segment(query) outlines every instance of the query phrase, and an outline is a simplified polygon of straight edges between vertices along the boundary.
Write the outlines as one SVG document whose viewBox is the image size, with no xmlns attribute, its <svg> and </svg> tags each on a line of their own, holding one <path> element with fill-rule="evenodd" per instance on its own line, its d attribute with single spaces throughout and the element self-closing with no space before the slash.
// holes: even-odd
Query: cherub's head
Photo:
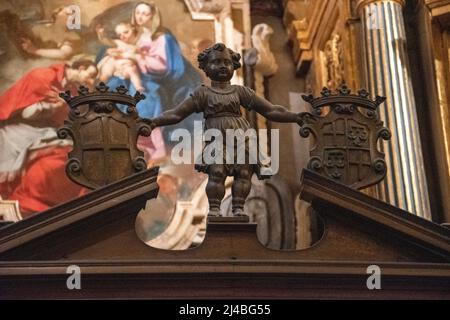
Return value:
<svg viewBox="0 0 450 320">
<path fill-rule="evenodd" d="M 116 34 L 119 38 L 121 40 L 126 43 L 134 43 L 135 40 L 137 35 L 137 31 L 135 27 L 130 23 L 126 22 L 122 22 L 117 25 L 116 24 L 115 30 Z"/>
<path fill-rule="evenodd" d="M 229 81 L 233 76 L 235 70 L 241 67 L 240 59 L 241 59 L 240 54 L 235 52 L 228 48 L 222 43 L 217 43 L 211 47 L 206 49 L 198 55 L 199 66 L 206 74 L 209 78 L 215 81 Z"/>
<path fill-rule="evenodd" d="M 71 66 L 66 68 L 66 79 L 69 85 L 74 85 L 78 86 L 82 85 L 88 87 L 93 87 L 95 79 L 98 73 L 96 65 L 93 61 L 85 59 L 80 59 L 73 62 Z"/>
</svg>

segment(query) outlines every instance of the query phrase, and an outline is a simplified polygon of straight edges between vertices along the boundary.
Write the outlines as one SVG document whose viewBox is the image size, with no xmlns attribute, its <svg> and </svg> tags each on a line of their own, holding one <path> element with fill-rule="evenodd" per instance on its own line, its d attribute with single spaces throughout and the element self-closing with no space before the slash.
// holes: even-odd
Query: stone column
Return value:
<svg viewBox="0 0 450 320">
<path fill-rule="evenodd" d="M 366 82 L 372 94 L 386 96 L 388 101 L 380 107 L 380 114 L 385 126 L 391 130 L 392 138 L 384 149 L 388 170 L 386 180 L 377 188 L 378 196 L 387 202 L 427 219 L 431 219 L 428 191 L 421 145 L 416 108 L 410 73 L 409 63 L 406 50 L 406 37 L 402 10 L 406 0 L 358 0 L 357 9 L 362 21 L 363 26 L 364 58 L 366 70 Z"/>
</svg>

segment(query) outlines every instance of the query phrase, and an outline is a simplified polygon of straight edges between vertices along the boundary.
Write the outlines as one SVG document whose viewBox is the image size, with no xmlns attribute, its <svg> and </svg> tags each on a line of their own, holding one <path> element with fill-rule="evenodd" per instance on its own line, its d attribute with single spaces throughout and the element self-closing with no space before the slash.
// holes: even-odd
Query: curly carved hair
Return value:
<svg viewBox="0 0 450 320">
<path fill-rule="evenodd" d="M 199 54 L 198 55 L 197 59 L 199 64 L 199 68 L 203 70 L 204 71 L 206 71 L 206 67 L 208 62 L 208 58 L 209 54 L 213 51 L 221 51 L 228 50 L 231 56 L 233 64 L 234 70 L 238 69 L 241 67 L 240 58 L 241 60 L 241 55 L 228 48 L 222 43 L 217 43 L 210 47 L 204 50 Z"/>
</svg>

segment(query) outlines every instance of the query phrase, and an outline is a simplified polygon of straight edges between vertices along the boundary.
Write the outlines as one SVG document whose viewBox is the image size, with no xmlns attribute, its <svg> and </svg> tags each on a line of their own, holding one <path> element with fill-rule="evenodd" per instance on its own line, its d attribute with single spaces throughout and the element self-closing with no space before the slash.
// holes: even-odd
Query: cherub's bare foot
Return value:
<svg viewBox="0 0 450 320">
<path fill-rule="evenodd" d="M 140 92 L 140 93 L 144 93 L 145 92 L 145 88 L 143 87 L 136 87 L 136 90 Z"/>
<path fill-rule="evenodd" d="M 210 209 L 208 215 L 210 217 L 220 217 L 222 216 L 220 210 L 221 209 Z"/>
<path fill-rule="evenodd" d="M 246 217 L 247 215 L 244 211 L 244 210 L 240 208 L 236 208 L 234 209 L 233 210 L 233 215 L 236 217 Z"/>
</svg>

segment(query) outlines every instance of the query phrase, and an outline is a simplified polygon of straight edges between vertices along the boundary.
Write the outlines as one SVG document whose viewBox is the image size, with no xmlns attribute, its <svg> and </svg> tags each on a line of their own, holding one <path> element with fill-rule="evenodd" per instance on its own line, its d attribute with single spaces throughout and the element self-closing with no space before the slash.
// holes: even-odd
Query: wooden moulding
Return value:
<svg viewBox="0 0 450 320">
<path fill-rule="evenodd" d="M 5 228 L 0 233 L 2 249 L 0 256 L 0 298 L 265 298 L 450 298 L 449 230 L 412 215 L 309 171 L 303 173 L 302 197 L 310 201 L 325 223 L 325 233 L 320 241 L 308 249 L 297 251 L 275 251 L 263 247 L 257 238 L 256 225 L 235 219 L 209 220 L 205 241 L 199 247 L 183 251 L 167 251 L 149 247 L 140 241 L 135 234 L 134 225 L 136 215 L 147 199 L 157 196 L 156 171 L 151 171 L 94 192 L 84 198 L 26 220 L 22 223 Z M 372 291 L 367 289 L 368 265 L 379 265 L 382 272 L 382 290 Z M 81 269 L 81 290 L 67 290 L 67 266 L 76 265 Z M 96 210 L 89 211 L 88 203 L 94 203 Z M 36 253 L 46 247 L 53 249 L 46 252 Z"/>
<path fill-rule="evenodd" d="M 83 196 L 8 226 L 0 229 L 0 260 L 3 253 L 11 249 L 26 245 L 32 241 L 38 243 L 54 233 L 60 233 L 67 240 L 71 228 L 83 225 L 86 233 L 93 232 L 101 226 L 128 215 L 136 215 L 139 210 L 145 207 L 146 201 L 157 196 L 159 188 L 156 182 L 159 169 L 157 167 L 134 175 L 107 186 L 103 187 Z"/>
</svg>

